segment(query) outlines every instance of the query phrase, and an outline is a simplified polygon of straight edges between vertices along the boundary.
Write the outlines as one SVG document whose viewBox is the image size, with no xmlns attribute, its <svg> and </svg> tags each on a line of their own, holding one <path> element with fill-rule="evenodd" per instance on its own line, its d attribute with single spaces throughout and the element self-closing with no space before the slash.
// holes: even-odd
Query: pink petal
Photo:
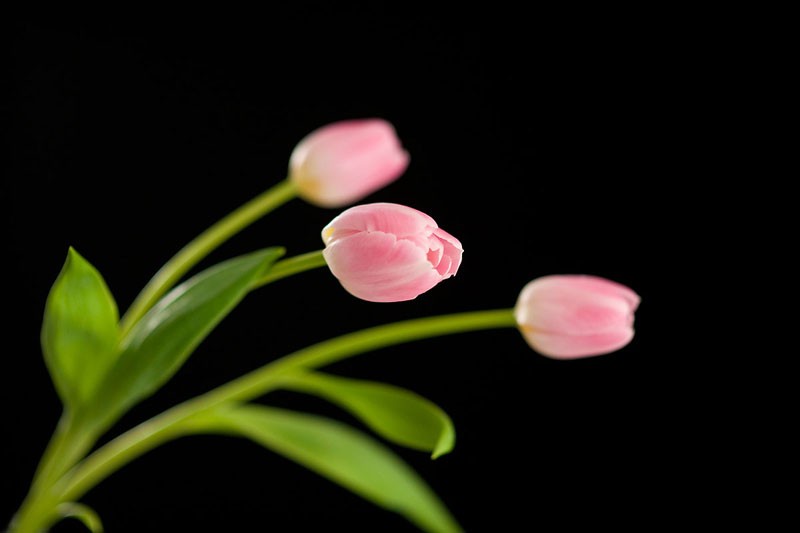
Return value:
<svg viewBox="0 0 800 533">
<path fill-rule="evenodd" d="M 627 345 L 633 339 L 634 333 L 633 328 L 627 327 L 604 333 L 581 336 L 572 336 L 557 334 L 549 334 L 544 332 L 521 330 L 523 335 L 534 350 L 543 355 L 557 359 L 571 359 L 601 355 L 616 351 Z"/>
<path fill-rule="evenodd" d="M 398 204 L 388 203 L 372 203 L 352 207 L 346 210 L 332 220 L 323 231 L 323 238 L 326 244 L 333 241 L 341 234 L 347 235 L 354 232 L 367 231 L 381 231 L 395 235 L 400 238 L 414 238 L 427 235 L 437 226 L 435 221 L 428 215 L 410 207 Z"/>
<path fill-rule="evenodd" d="M 631 325 L 633 321 L 633 312 L 639 301 L 639 297 L 628 288 L 615 283 L 598 278 L 586 276 L 546 276 L 535 280 L 527 285 L 520 295 L 518 309 L 518 321 L 540 331 L 584 335 L 604 332 Z"/>
<path fill-rule="evenodd" d="M 371 301 L 399 301 L 412 299 L 431 288 L 444 279 L 455 274 L 460 264 L 462 251 L 460 242 L 448 233 L 438 228 L 435 221 L 424 213 L 404 205 L 388 203 L 373 203 L 349 208 L 333 219 L 322 231 L 322 238 L 326 245 L 323 254 L 331 270 L 347 290 L 358 297 Z"/>
<path fill-rule="evenodd" d="M 409 164 L 409 155 L 402 147 L 391 124 L 381 119 L 343 121 L 328 125 L 309 134 L 295 148 L 290 159 L 290 176 L 297 184 L 299 193 L 307 199 L 323 207 L 336 207 L 355 201 L 386 185 L 401 175 Z"/>
<path fill-rule="evenodd" d="M 440 274 L 446 278 L 455 275 L 457 272 L 462 260 L 463 248 L 460 241 L 444 230 L 440 228 L 435 228 L 432 234 L 439 239 L 442 245 L 442 253 L 443 257 L 437 268 Z"/>
<path fill-rule="evenodd" d="M 429 290 L 441 280 L 441 276 L 434 270 L 426 259 L 424 251 L 410 241 L 398 240 L 393 235 L 380 232 L 356 233 L 327 246 L 323 253 L 330 269 L 348 292 L 364 300 L 378 302 L 403 301 L 413 299 L 420 294 Z"/>
<path fill-rule="evenodd" d="M 634 313 L 640 301 L 639 296 L 629 288 L 614 282 L 593 276 L 562 275 L 541 277 L 527 284 L 520 293 L 514 311 L 517 322 L 524 337 L 535 350 L 545 355 L 556 358 L 572 358 L 604 354 L 621 348 L 633 338 Z"/>
</svg>

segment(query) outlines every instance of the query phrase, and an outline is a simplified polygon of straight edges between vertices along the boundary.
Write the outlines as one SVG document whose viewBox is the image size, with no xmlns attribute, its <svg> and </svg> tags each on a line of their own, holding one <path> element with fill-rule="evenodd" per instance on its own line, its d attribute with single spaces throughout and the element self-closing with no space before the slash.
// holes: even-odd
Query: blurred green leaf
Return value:
<svg viewBox="0 0 800 533">
<path fill-rule="evenodd" d="M 210 429 L 246 437 L 312 470 L 380 506 L 401 514 L 424 531 L 440 533 L 458 532 L 462 530 L 440 499 L 417 473 L 386 447 L 359 431 L 337 421 L 315 415 L 262 406 L 246 405 L 214 413 L 208 421 Z"/>
<path fill-rule="evenodd" d="M 90 399 L 108 370 L 116 360 L 118 337 L 118 311 L 113 297 L 100 273 L 75 250 L 70 247 L 65 263 L 47 298 L 41 334 L 42 347 L 45 360 L 57 390 L 65 404 L 73 406 L 80 405 Z"/>
<path fill-rule="evenodd" d="M 434 459 L 451 451 L 455 442 L 455 429 L 449 416 L 435 404 L 414 392 L 388 384 L 338 377 L 316 372 L 299 372 L 282 377 L 280 383 L 283 388 L 316 395 L 334 403 L 351 412 L 377 433 L 392 442 L 419 450 L 431 452 Z"/>
<path fill-rule="evenodd" d="M 74 518 L 82 522 L 91 533 L 103 533 L 104 529 L 101 520 L 95 511 L 84 504 L 72 502 L 60 504 L 56 510 L 59 515 L 64 518 Z"/>
<path fill-rule="evenodd" d="M 97 407 L 105 423 L 140 400 L 152 394 L 173 376 L 199 344 L 225 316 L 229 314 L 248 292 L 254 280 L 263 275 L 266 269 L 285 253 L 282 248 L 274 247 L 225 261 L 201 272 L 173 289 L 142 317 L 121 344 L 122 350 L 117 361 L 102 384 L 101 391 L 102 404 Z"/>
</svg>

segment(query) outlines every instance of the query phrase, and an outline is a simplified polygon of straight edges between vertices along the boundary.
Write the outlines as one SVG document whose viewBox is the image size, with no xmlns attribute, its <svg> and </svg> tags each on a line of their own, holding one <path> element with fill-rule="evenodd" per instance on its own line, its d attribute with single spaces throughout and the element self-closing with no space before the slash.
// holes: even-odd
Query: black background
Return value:
<svg viewBox="0 0 800 533">
<path fill-rule="evenodd" d="M 363 327 L 424 315 L 512 306 L 522 285 L 538 276 L 559 273 L 594 273 L 627 284 L 642 296 L 635 341 L 616 354 L 564 363 L 540 357 L 512 330 L 473 333 L 380 350 L 330 367 L 334 373 L 395 383 L 427 396 L 451 414 L 459 437 L 454 452 L 432 463 L 426 454 L 395 448 L 438 492 L 468 531 L 518 531 L 548 523 L 613 527 L 679 523 L 696 504 L 697 479 L 677 492 L 666 488 L 682 478 L 681 459 L 692 435 L 676 420 L 680 394 L 689 386 L 674 377 L 691 366 L 688 356 L 669 351 L 664 309 L 671 297 L 664 281 L 681 246 L 668 226 L 682 211 L 668 197 L 694 145 L 686 135 L 689 105 L 693 105 L 703 61 L 689 61 L 684 45 L 695 29 L 666 14 L 536 10 L 532 15 L 428 12 L 298 8 L 292 11 L 201 18 L 113 17 L 96 23 L 12 22 L 8 144 L 13 150 L 2 183 L 4 267 L 10 271 L 3 296 L 13 310 L 2 360 L 4 418 L 11 429 L 4 439 L 1 521 L 10 516 L 21 500 L 61 409 L 40 355 L 38 335 L 45 298 L 71 244 L 101 271 L 123 310 L 158 267 L 186 242 L 223 215 L 284 177 L 291 148 L 309 131 L 335 120 L 378 116 L 393 122 L 412 160 L 403 178 L 363 200 L 405 203 L 426 212 L 465 245 L 460 274 L 409 303 L 372 304 L 351 298 L 323 268 L 256 291 L 210 336 L 169 384 L 126 416 L 113 431 L 120 432 L 174 404 L 305 345 Z M 164 445 L 116 473 L 84 498 L 103 518 L 108 531 L 302 531 L 334 526 L 351 531 L 414 531 L 406 521 L 249 442 L 220 437 L 192 437 Z M 293 200 L 222 246 L 197 268 L 268 245 L 284 245 L 290 255 L 321 248 L 320 230 L 337 212 Z M 316 399 L 281 392 L 262 399 L 266 402 L 358 422 Z M 80 530 L 67 520 L 53 531 Z"/>
</svg>

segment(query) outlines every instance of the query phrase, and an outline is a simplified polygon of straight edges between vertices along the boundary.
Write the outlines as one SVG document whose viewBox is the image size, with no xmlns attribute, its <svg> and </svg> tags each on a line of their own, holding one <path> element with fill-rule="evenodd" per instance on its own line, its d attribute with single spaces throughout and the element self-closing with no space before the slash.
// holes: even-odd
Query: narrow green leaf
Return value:
<svg viewBox="0 0 800 533">
<path fill-rule="evenodd" d="M 74 518 L 82 522 L 91 533 L 103 533 L 104 529 L 101 521 L 97 513 L 91 508 L 84 504 L 72 502 L 58 504 L 56 511 L 62 518 Z"/>
<path fill-rule="evenodd" d="M 70 247 L 66 261 L 47 298 L 41 333 L 43 354 L 56 388 L 65 404 L 74 406 L 86 402 L 92 395 L 117 356 L 118 329 L 118 310 L 112 295 L 99 272 L 75 250 Z"/>
<path fill-rule="evenodd" d="M 308 468 L 382 507 L 400 514 L 425 531 L 438 533 L 461 532 L 461 528 L 435 493 L 416 472 L 386 447 L 359 431 L 337 421 L 315 415 L 262 406 L 246 405 L 219 412 L 209 421 L 209 429 L 244 436 Z"/>
<path fill-rule="evenodd" d="M 288 389 L 316 395 L 339 405 L 359 418 L 378 434 L 395 443 L 416 449 L 431 452 L 434 459 L 451 451 L 455 442 L 455 429 L 449 416 L 435 404 L 414 392 L 388 384 L 337 377 L 317 372 L 297 372 L 281 378 L 281 387 Z"/>
<path fill-rule="evenodd" d="M 285 252 L 282 248 L 274 247 L 225 261 L 198 274 L 173 289 L 145 314 L 122 342 L 122 352 L 102 385 L 103 404 L 98 406 L 106 422 L 127 408 L 153 393 L 164 383 L 173 376 L 199 344 L 225 316 L 229 314 L 248 292 L 253 282 Z"/>
</svg>

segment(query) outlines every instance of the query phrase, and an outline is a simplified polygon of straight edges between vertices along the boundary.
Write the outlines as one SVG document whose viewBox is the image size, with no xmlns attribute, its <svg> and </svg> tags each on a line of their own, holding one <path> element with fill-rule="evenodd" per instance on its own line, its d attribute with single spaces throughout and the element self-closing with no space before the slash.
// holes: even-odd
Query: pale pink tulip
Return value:
<svg viewBox="0 0 800 533">
<path fill-rule="evenodd" d="M 323 207 L 341 207 L 355 202 L 396 180 L 405 170 L 409 163 L 409 154 L 403 149 L 391 123 L 381 119 L 360 119 L 336 122 L 313 131 L 298 143 L 291 155 L 289 166 L 289 179 L 294 182 L 300 197 L 313 204 Z"/>
<path fill-rule="evenodd" d="M 634 336 L 634 314 L 641 298 L 628 287 L 603 278 L 583 275 L 553 275 L 536 279 L 527 284 L 521 292 L 515 307 L 515 317 L 523 336 L 533 349 L 546 356 L 558 359 L 571 359 L 606 354 L 617 350 L 628 344 Z"/>
<path fill-rule="evenodd" d="M 330 269 L 347 291 L 361 299 L 374 302 L 393 302 L 410 300 L 427 291 L 443 280 L 455 275 L 461 263 L 463 250 L 460 241 L 440 228 L 431 217 L 415 209 L 403 205 L 388 203 L 372 203 L 347 209 L 331 221 L 321 232 L 326 246 L 323 254 Z"/>
</svg>

